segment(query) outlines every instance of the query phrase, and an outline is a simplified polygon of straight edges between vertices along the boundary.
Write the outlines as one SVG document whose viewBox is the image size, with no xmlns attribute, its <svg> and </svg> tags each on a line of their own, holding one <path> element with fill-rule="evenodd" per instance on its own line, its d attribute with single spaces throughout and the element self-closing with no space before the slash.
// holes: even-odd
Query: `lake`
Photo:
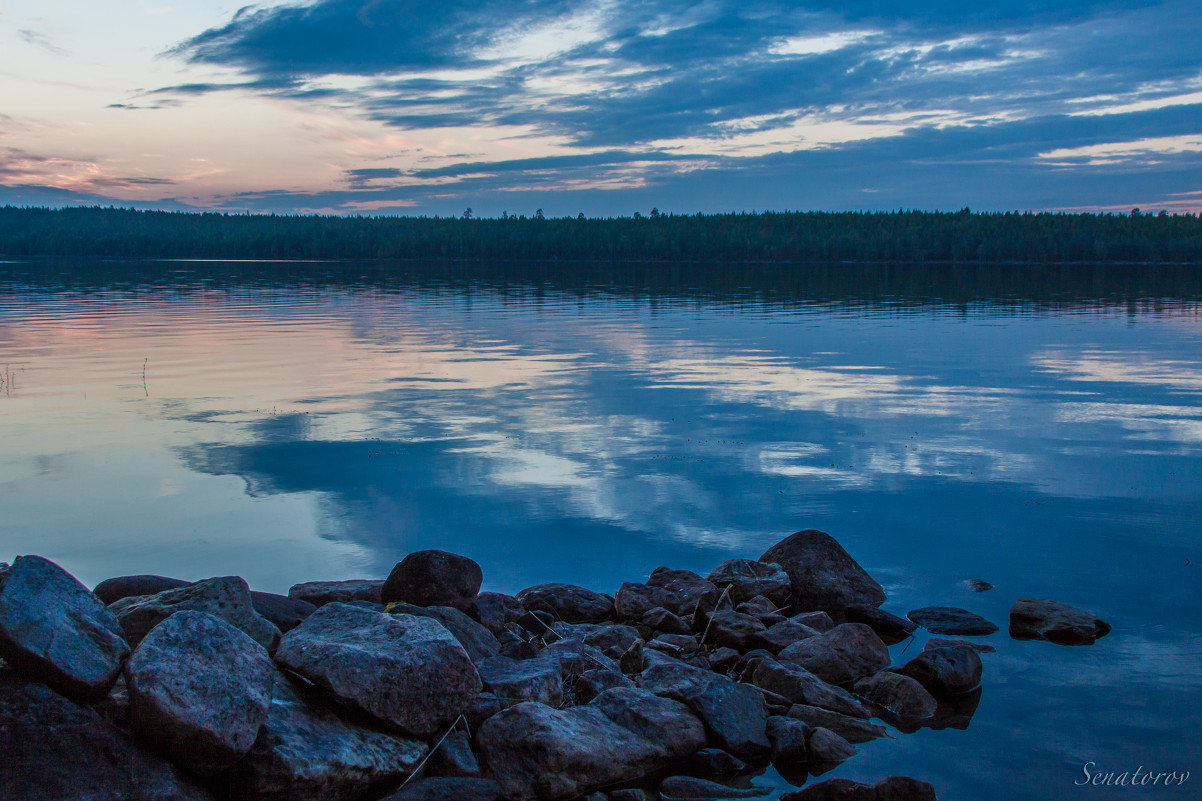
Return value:
<svg viewBox="0 0 1202 801">
<path fill-rule="evenodd" d="M 439 548 L 471 556 L 483 566 L 486 589 L 512 593 L 539 582 L 564 581 L 611 593 L 662 565 L 707 573 L 725 558 L 751 557 L 800 528 L 827 530 L 882 584 L 897 615 L 925 605 L 964 606 L 996 622 L 979 705 L 965 729 L 929 730 L 870 743 L 831 774 L 868 782 L 898 772 L 931 781 L 942 799 L 1195 797 L 1202 782 L 1202 748 L 1195 732 L 1202 681 L 1202 546 L 1202 277 L 1195 268 L 878 265 L 695 265 L 162 262 L 37 262 L 0 263 L 0 559 L 33 552 L 55 560 L 90 586 L 111 575 L 154 573 L 192 579 L 238 573 L 257 589 L 278 592 L 306 580 L 380 577 L 411 550 Z M 1008 608 L 1019 596 L 1050 597 L 1093 611 L 1114 626 L 1112 634 L 1085 648 L 1012 640 L 1005 634 Z M 1084 770 L 1120 772 L 1193 770 L 1180 789 L 1083 787 Z M 893 649 L 895 663 L 922 650 L 923 632 Z M 756 781 L 784 790 L 790 786 L 771 770 Z M 996 586 L 975 594 L 961 582 L 976 577 Z"/>
</svg>

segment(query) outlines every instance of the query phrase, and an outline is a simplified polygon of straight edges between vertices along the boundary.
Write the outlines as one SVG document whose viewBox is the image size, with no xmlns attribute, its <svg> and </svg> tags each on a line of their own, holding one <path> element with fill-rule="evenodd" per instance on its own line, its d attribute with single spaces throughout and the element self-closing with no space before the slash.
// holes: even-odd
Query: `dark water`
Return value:
<svg viewBox="0 0 1202 801">
<path fill-rule="evenodd" d="M 978 709 L 965 730 L 927 730 L 869 744 L 831 775 L 871 781 L 896 772 L 928 779 L 945 799 L 1200 797 L 1202 750 L 1194 733 L 1202 680 L 1202 546 L 1202 276 L 1189 268 L 851 266 L 775 267 L 42 262 L 0 265 L 0 558 L 39 552 L 90 584 L 112 575 L 146 572 L 191 578 L 238 573 L 266 591 L 317 578 L 382 577 L 407 552 L 432 546 L 466 554 L 483 564 L 486 588 L 509 592 L 554 579 L 609 592 L 663 564 L 702 572 L 731 556 L 757 557 L 772 543 L 801 527 L 828 530 L 885 586 L 893 612 L 931 605 L 965 606 L 999 623 Z M 1053 597 L 1095 611 L 1115 628 L 1092 648 L 1011 641 L 1005 634 L 1006 611 L 1018 596 Z M 1095 771 L 1192 771 L 1185 784 L 1172 789 L 1077 786 Z M 921 637 L 893 648 L 899 661 L 922 649 Z M 982 577 L 997 588 L 977 595 L 960 583 Z M 770 772 L 758 780 L 784 790 L 784 780 Z"/>
</svg>

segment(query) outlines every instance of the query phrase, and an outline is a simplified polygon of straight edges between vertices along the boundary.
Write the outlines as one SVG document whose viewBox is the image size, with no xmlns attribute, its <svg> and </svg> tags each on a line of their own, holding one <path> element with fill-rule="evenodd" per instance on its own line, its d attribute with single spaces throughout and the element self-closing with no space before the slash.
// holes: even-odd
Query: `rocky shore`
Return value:
<svg viewBox="0 0 1202 801">
<path fill-rule="evenodd" d="M 887 597 L 879 584 L 829 535 L 812 529 L 788 536 L 757 559 L 728 559 L 706 576 L 660 566 L 643 582 L 625 582 L 612 596 L 569 584 L 535 585 L 513 596 L 481 591 L 483 571 L 472 559 L 436 550 L 411 553 L 385 579 L 296 584 L 286 596 L 254 592 L 237 576 L 190 582 L 158 576 L 112 578 L 89 590 L 49 559 L 25 555 L 0 568 L 0 793 L 6 801 L 376 801 L 526 801 L 579 798 L 589 801 L 671 801 L 767 796 L 747 779 L 770 762 L 799 789 L 780 796 L 783 801 L 902 801 L 936 799 L 935 788 L 920 779 L 892 775 L 872 784 L 817 778 L 892 729 L 965 727 L 980 701 L 985 642 L 933 638 L 910 660 L 893 666 L 887 646 L 909 637 L 917 626 L 956 637 L 989 635 L 998 627 L 964 609 L 926 606 L 903 617 L 879 609 Z M 1091 614 L 1054 600 L 1021 598 L 1010 611 L 1010 635 L 1065 644 L 1090 644 L 1111 628 Z"/>
</svg>

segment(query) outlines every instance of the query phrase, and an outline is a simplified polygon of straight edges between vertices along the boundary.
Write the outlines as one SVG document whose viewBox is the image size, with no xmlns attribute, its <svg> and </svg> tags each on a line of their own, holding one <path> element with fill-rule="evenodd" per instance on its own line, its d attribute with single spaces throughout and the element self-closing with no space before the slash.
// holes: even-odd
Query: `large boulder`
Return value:
<svg viewBox="0 0 1202 801">
<path fill-rule="evenodd" d="M 382 603 L 404 602 L 422 606 L 449 606 L 469 614 L 475 614 L 475 601 L 480 589 L 483 577 L 480 565 L 470 558 L 440 550 L 425 550 L 409 554 L 393 568 L 381 591 Z"/>
<path fill-rule="evenodd" d="M 518 661 L 505 656 L 496 656 L 478 661 L 477 668 L 485 689 L 501 699 L 509 701 L 534 701 L 551 706 L 559 706 L 563 700 L 564 686 L 559 658 L 554 654 L 543 651 L 537 658 Z"/>
<path fill-rule="evenodd" d="M 0 666 L 0 795 L 7 801 L 212 801 L 212 797 L 166 760 L 138 746 L 130 737 L 89 708 L 79 705 L 12 670 Z"/>
<path fill-rule="evenodd" d="M 277 646 L 282 632 L 255 610 L 248 585 L 241 577 L 229 576 L 212 578 L 147 596 L 131 596 L 119 600 L 110 606 L 115 614 L 130 644 L 136 646 L 155 626 L 175 613 L 182 611 L 206 612 L 222 619 L 244 632 L 270 652 Z"/>
<path fill-rule="evenodd" d="M 130 658 L 125 670 L 132 727 L 149 743 L 176 763 L 202 775 L 213 775 L 233 764 L 249 751 L 267 717 L 275 668 L 265 650 L 248 636 L 221 619 L 203 612 L 181 611 L 164 620 L 146 636 Z"/>
<path fill-rule="evenodd" d="M 874 673 L 889 665 L 890 659 L 887 647 L 875 632 L 867 625 L 856 623 L 843 623 L 829 631 L 797 642 L 782 650 L 779 655 L 782 661 L 797 663 L 824 681 L 833 684 L 849 684 L 857 679 Z"/>
<path fill-rule="evenodd" d="M 1020 598 L 1011 609 L 1009 616 L 1009 634 L 1016 639 L 1041 639 L 1064 645 L 1089 645 L 1111 631 L 1111 626 L 1093 614 L 1065 603 L 1049 599 Z"/>
<path fill-rule="evenodd" d="M 438 621 L 457 639 L 475 662 L 498 655 L 501 648 L 500 643 L 488 628 L 472 619 L 465 613 L 452 607 L 435 606 L 421 607 L 410 604 L 396 603 L 389 605 L 386 611 L 393 614 L 411 614 L 416 616 L 429 617 Z"/>
<path fill-rule="evenodd" d="M 684 664 L 665 661 L 652 665 L 636 678 L 639 686 L 660 696 L 679 701 L 687 705 L 705 725 L 712 745 L 741 757 L 755 758 L 766 755 L 771 747 L 766 737 L 767 712 L 760 694 L 753 688 L 707 670 Z"/>
<path fill-rule="evenodd" d="M 346 710 L 336 708 L 323 691 L 292 682 L 277 672 L 267 719 L 248 754 L 222 776 L 222 785 L 228 796 L 243 801 L 355 801 L 370 791 L 378 791 L 399 785 L 412 771 L 427 752 L 426 744 L 398 737 L 365 715 L 348 715 Z"/>
<path fill-rule="evenodd" d="M 811 785 L 795 792 L 785 793 L 780 797 L 780 801 L 937 801 L 936 794 L 931 784 L 909 777 L 891 776 L 874 784 L 869 785 L 842 778 L 831 779 Z"/>
<path fill-rule="evenodd" d="M 441 624 L 431 618 L 381 613 L 348 604 L 326 604 L 284 637 L 274 657 L 280 665 L 330 690 L 333 694 L 413 736 L 425 739 L 446 726 L 470 705 L 482 688 L 480 677 L 467 652 Z"/>
<path fill-rule="evenodd" d="M 707 580 L 720 589 L 730 588 L 730 595 L 734 603 L 738 604 L 757 596 L 765 596 L 779 606 L 789 604 L 791 592 L 791 581 L 787 572 L 778 564 L 746 559 L 731 559 L 724 562 L 707 576 Z"/>
<path fill-rule="evenodd" d="M 933 606 L 913 610 L 906 615 L 910 620 L 933 633 L 951 635 L 988 635 L 997 631 L 998 627 L 983 617 L 962 608 Z"/>
<path fill-rule="evenodd" d="M 983 667 L 979 655 L 971 648 L 962 645 L 925 650 L 900 667 L 892 668 L 893 672 L 914 679 L 936 697 L 955 695 L 972 689 L 980 683 Z"/>
<path fill-rule="evenodd" d="M 11 566 L 0 570 L 0 656 L 21 671 L 47 684 L 68 697 L 86 701 L 99 699 L 106 695 L 116 680 L 130 651 L 116 617 L 95 595 L 55 563 L 38 556 L 21 556 Z"/>
<path fill-rule="evenodd" d="M 317 606 L 303 600 L 277 594 L 255 591 L 251 591 L 251 598 L 253 609 L 283 632 L 288 631 L 295 627 L 316 610 Z"/>
<path fill-rule="evenodd" d="M 142 574 L 110 578 L 101 582 L 94 587 L 92 592 L 107 605 L 126 597 L 156 594 L 165 590 L 186 586 L 189 582 L 179 579 L 155 575 Z"/>
<path fill-rule="evenodd" d="M 872 676 L 860 679 L 854 685 L 855 692 L 873 704 L 884 709 L 903 721 L 914 722 L 930 719 L 935 713 L 938 707 L 937 700 L 916 680 L 907 676 L 887 671 L 883 671 Z"/>
<path fill-rule="evenodd" d="M 676 615 L 686 615 L 694 613 L 700 600 L 709 593 L 718 593 L 715 585 L 692 571 L 673 569 L 661 566 L 656 568 L 645 583 L 624 583 L 615 596 L 615 608 L 619 619 L 641 621 L 647 612 L 661 606 Z"/>
<path fill-rule="evenodd" d="M 331 603 L 349 603 L 360 601 L 371 603 L 381 603 L 381 592 L 384 585 L 384 580 L 354 579 L 350 580 L 305 582 L 294 585 L 288 590 L 288 597 L 306 602 L 318 607 Z"/>
<path fill-rule="evenodd" d="M 482 724 L 476 736 L 478 750 L 491 775 L 498 781 L 506 798 L 515 801 L 568 798 L 608 784 L 630 780 L 683 759 L 705 745 L 705 731 L 700 721 L 683 704 L 636 688 L 618 688 L 605 691 L 587 705 L 558 710 L 533 702 L 522 703 L 490 717 Z"/>
<path fill-rule="evenodd" d="M 851 716 L 867 719 L 872 716 L 869 710 L 844 689 L 828 684 L 799 665 L 765 659 L 758 663 L 752 676 L 752 684 L 783 697 L 791 704 L 803 704 L 820 707 Z"/>
<path fill-rule="evenodd" d="M 614 615 L 614 602 L 611 597 L 576 585 L 557 583 L 535 585 L 519 592 L 516 597 L 525 609 L 533 611 L 545 611 L 553 615 L 556 619 L 570 623 L 582 623 L 606 620 Z"/>
<path fill-rule="evenodd" d="M 792 611 L 797 612 L 838 610 L 853 605 L 878 606 L 887 599 L 882 587 L 829 535 L 817 530 L 803 530 L 795 533 L 768 549 L 760 558 L 760 562 L 779 564 L 789 576 L 792 590 Z"/>
</svg>

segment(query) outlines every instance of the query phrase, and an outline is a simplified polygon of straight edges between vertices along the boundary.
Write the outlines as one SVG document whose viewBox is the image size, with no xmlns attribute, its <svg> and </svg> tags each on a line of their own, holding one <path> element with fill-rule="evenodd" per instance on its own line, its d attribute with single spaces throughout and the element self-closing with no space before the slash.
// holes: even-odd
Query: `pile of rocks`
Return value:
<svg viewBox="0 0 1202 801">
<path fill-rule="evenodd" d="M 740 798 L 767 794 L 735 779 L 770 762 L 797 785 L 855 754 L 857 745 L 887 734 L 875 717 L 902 729 L 966 725 L 980 695 L 981 647 L 957 640 L 933 640 L 913 660 L 891 667 L 887 645 L 910 635 L 915 622 L 879 610 L 885 592 L 832 538 L 819 531 L 802 531 L 783 540 L 757 560 L 730 559 L 707 576 L 660 567 L 644 583 L 625 583 L 611 596 L 567 584 L 538 585 L 512 596 L 481 591 L 482 570 L 468 558 L 439 551 L 410 553 L 385 581 L 313 582 L 294 586 L 287 597 L 251 591 L 240 577 L 220 577 L 192 583 L 155 576 L 111 578 L 90 591 L 48 559 L 26 555 L 0 571 L 0 719 L 0 797 L 14 801 L 61 799 L 311 801 L 452 799 L 474 801 L 584 798 L 615 801 Z M 934 799 L 930 784 L 906 777 L 889 777 L 871 786 L 834 778 L 784 795 L 782 799 Z M 1066 620 L 1084 626 L 1085 614 L 1065 606 L 1049 630 L 1062 639 Z M 1023 609 L 1024 633 L 1040 637 L 1034 601 Z"/>
</svg>

